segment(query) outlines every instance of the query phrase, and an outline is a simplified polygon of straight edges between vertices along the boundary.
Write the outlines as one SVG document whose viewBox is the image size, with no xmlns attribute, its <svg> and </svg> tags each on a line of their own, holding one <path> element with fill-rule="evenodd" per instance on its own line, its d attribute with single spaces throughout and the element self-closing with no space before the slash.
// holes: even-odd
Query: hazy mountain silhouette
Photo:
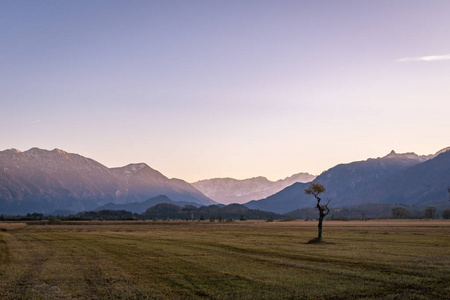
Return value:
<svg viewBox="0 0 450 300">
<path fill-rule="evenodd" d="M 447 187 L 450 183 L 450 164 L 446 159 L 450 152 L 440 151 L 434 155 L 420 156 L 413 153 L 396 154 L 393 150 L 391 153 L 381 158 L 338 165 L 326 171 L 317 177 L 314 181 L 322 183 L 328 191 L 322 198 L 332 200 L 330 207 L 339 207 L 369 203 L 397 203 L 421 205 L 427 204 L 444 205 L 447 198 Z M 278 193 L 264 199 L 244 204 L 249 208 L 265 210 L 280 213 L 285 213 L 299 208 L 314 207 L 315 199 L 305 194 L 304 190 L 309 184 L 296 183 Z"/>
<path fill-rule="evenodd" d="M 8 214 L 22 214 L 30 212 L 37 212 L 48 213 L 57 210 L 70 210 L 75 212 L 92 209 L 110 202 L 118 204 L 143 201 L 159 195 L 165 195 L 176 201 L 194 202 L 200 205 L 207 205 L 216 203 L 186 182 L 179 179 L 170 179 L 145 164 L 133 164 L 120 168 L 109 168 L 91 159 L 57 149 L 51 151 L 35 148 L 23 152 L 13 149 L 0 151 L 0 212 Z"/>
<path fill-rule="evenodd" d="M 315 179 L 316 176 L 306 173 L 299 173 L 277 181 L 271 181 L 264 177 L 257 177 L 241 180 L 230 178 L 218 178 L 203 180 L 191 183 L 195 187 L 208 197 L 220 203 L 228 204 L 233 203 L 244 203 L 253 200 L 264 198 L 274 194 L 291 185 L 296 182 L 309 182 Z"/>
</svg>

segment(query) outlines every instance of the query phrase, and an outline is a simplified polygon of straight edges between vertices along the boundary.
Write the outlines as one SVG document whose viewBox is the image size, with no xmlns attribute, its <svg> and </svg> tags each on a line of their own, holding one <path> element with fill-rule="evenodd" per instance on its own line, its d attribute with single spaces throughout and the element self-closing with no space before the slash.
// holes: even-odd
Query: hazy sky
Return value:
<svg viewBox="0 0 450 300">
<path fill-rule="evenodd" d="M 15 148 L 23 151 L 33 147 L 48 149 L 58 148 L 92 158 L 109 167 L 120 166 L 133 162 L 144 162 L 168 176 L 192 181 L 214 177 L 247 178 L 262 175 L 274 180 L 303 171 L 318 174 L 336 164 L 386 155 L 391 150 L 431 154 L 450 144 L 450 1 L 397 0 L 349 1 L 229 1 L 147 1 L 36 1 L 2 0 L 0 5 L 0 150 Z"/>
</svg>

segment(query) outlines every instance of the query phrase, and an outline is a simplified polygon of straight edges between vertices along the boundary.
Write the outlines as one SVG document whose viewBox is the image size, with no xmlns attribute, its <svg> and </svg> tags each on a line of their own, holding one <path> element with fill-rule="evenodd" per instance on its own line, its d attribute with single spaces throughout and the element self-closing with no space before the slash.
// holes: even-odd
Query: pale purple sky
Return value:
<svg viewBox="0 0 450 300">
<path fill-rule="evenodd" d="M 450 1 L 382 1 L 184 1 L 5 1 L 0 1 L 0 149 L 16 148 L 23 151 L 33 147 L 48 149 L 58 148 L 92 158 L 109 167 L 124 165 L 131 162 L 144 162 L 166 175 L 191 181 L 215 177 L 247 178 L 262 175 L 274 180 L 304 171 L 317 174 L 339 163 L 383 156 L 393 149 L 399 152 L 433 153 L 450 144 Z"/>
</svg>

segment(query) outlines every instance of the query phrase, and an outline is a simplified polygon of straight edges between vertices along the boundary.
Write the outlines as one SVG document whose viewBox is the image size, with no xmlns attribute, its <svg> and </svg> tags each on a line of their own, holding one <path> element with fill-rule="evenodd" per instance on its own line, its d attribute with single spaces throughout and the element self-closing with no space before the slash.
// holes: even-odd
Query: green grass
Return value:
<svg viewBox="0 0 450 300">
<path fill-rule="evenodd" d="M 149 222 L 91 222 L 55 225 L 3 226 L 4 230 L 0 230 L 0 299 L 7 299 L 222 299 L 450 299 L 450 221 L 400 221 L 324 222 L 324 244 L 305 244 L 317 234 L 316 222 L 255 222 L 251 221 L 227 223 L 193 222 Z"/>
</svg>

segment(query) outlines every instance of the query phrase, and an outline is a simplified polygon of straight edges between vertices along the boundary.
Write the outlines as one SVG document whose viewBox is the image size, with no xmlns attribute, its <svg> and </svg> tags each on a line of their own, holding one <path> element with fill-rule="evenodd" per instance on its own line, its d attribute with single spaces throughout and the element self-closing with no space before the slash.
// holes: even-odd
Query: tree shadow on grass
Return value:
<svg viewBox="0 0 450 300">
<path fill-rule="evenodd" d="M 305 244 L 335 244 L 335 243 L 322 240 L 323 239 L 316 238 L 314 238 L 312 239 Z"/>
</svg>

